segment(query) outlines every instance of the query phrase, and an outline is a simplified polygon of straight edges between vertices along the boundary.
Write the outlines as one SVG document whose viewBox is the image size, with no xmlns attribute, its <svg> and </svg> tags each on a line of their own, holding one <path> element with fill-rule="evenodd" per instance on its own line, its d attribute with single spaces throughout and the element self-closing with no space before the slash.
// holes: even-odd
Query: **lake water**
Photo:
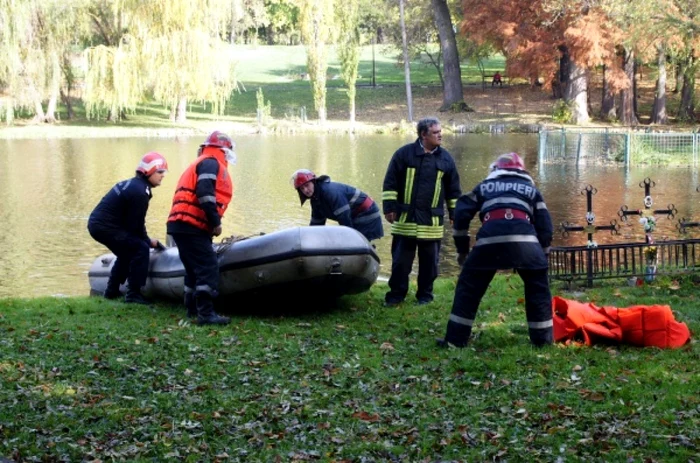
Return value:
<svg viewBox="0 0 700 463">
<path fill-rule="evenodd" d="M 140 157 L 147 151 L 156 150 L 167 156 L 170 170 L 161 187 L 155 189 L 146 221 L 150 236 L 164 240 L 166 220 L 175 186 L 181 172 L 194 158 L 202 137 L 0 140 L 0 297 L 29 297 L 55 295 L 87 295 L 89 290 L 87 270 L 96 257 L 107 252 L 106 248 L 92 240 L 86 229 L 87 218 L 95 205 L 114 183 L 132 176 Z M 413 136 L 385 135 L 239 135 L 231 134 L 237 142 L 238 164 L 230 168 L 235 187 L 234 197 L 223 223 L 223 236 L 248 235 L 308 224 L 310 213 L 309 204 L 302 208 L 289 180 L 293 170 L 309 167 L 318 174 L 329 174 L 333 180 L 357 186 L 380 201 L 383 177 L 390 157 L 398 147 L 414 140 Z M 679 211 L 674 221 L 660 216 L 656 239 L 679 237 L 674 225 L 680 217 L 700 221 L 697 171 L 690 168 L 634 168 L 627 170 L 621 166 L 588 166 L 537 164 L 537 135 L 466 135 L 444 136 L 443 144 L 455 157 L 461 176 L 463 192 L 469 190 L 485 177 L 487 167 L 496 155 L 515 150 L 521 154 L 544 196 L 556 226 L 565 221 L 578 224 L 585 224 L 586 198 L 580 192 L 589 183 L 599 190 L 592 200 L 597 225 L 607 225 L 623 204 L 634 210 L 643 208 L 644 190 L 638 184 L 648 176 L 657 183 L 651 191 L 655 209 L 663 209 L 672 202 Z M 628 223 L 623 223 L 620 237 L 599 231 L 594 238 L 599 242 L 643 241 L 643 229 L 633 216 Z M 448 231 L 443 242 L 441 269 L 443 275 L 455 275 L 457 270 L 452 239 Z M 391 238 L 388 234 L 376 243 L 382 261 L 381 277 L 388 277 L 391 259 L 389 253 Z M 557 231 L 553 245 L 580 245 L 586 243 L 586 234 L 578 232 L 565 239 Z"/>
</svg>

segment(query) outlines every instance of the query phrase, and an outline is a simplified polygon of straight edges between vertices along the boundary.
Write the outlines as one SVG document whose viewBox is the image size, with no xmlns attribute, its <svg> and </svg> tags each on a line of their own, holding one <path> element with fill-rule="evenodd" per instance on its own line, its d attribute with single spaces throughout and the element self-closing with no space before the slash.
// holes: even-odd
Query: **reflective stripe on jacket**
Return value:
<svg viewBox="0 0 700 463">
<path fill-rule="evenodd" d="M 472 268 L 481 269 L 543 269 L 549 267 L 544 250 L 551 245 L 553 230 L 551 218 L 543 198 L 530 176 L 523 172 L 504 170 L 496 170 L 470 192 L 460 197 L 456 207 L 453 229 L 453 237 L 458 253 L 466 253 L 470 242 L 468 231 L 471 220 L 478 214 L 481 221 L 489 211 L 508 209 L 525 213 L 529 219 L 513 219 L 489 220 L 483 223 L 477 234 L 475 243 L 468 261 Z"/>
<path fill-rule="evenodd" d="M 445 202 L 447 205 L 449 216 L 452 217 L 457 200 L 461 194 L 459 176 L 452 156 L 443 147 L 438 147 L 430 153 L 425 153 L 418 139 L 416 142 L 404 146 L 395 152 L 389 164 L 384 180 L 382 197 L 384 213 L 397 213 L 397 218 L 390 229 L 392 234 L 427 240 L 440 240 L 444 233 L 444 224 Z"/>
<path fill-rule="evenodd" d="M 223 152 L 219 148 L 205 147 L 202 153 L 195 162 L 190 165 L 180 177 L 173 200 L 168 222 L 185 222 L 207 232 L 212 232 L 213 228 L 219 225 L 233 194 L 233 185 L 227 167 Z M 198 173 L 198 165 L 207 160 L 215 160 L 218 164 L 218 170 L 217 174 L 209 173 Z M 215 204 L 218 217 L 209 220 L 204 204 Z M 203 182 L 210 182 L 215 179 L 214 191 L 209 188 L 202 188 Z"/>
</svg>

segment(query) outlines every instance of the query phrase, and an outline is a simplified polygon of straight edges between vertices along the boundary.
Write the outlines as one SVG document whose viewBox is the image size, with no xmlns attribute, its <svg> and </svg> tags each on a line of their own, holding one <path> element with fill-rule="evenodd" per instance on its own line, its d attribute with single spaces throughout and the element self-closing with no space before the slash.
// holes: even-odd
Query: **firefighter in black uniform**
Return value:
<svg viewBox="0 0 700 463">
<path fill-rule="evenodd" d="M 152 194 L 151 189 L 160 185 L 168 167 L 165 157 L 156 152 L 149 152 L 143 156 L 137 168 L 135 177 L 118 183 L 106 194 L 92 212 L 88 220 L 88 231 L 94 239 L 109 248 L 116 256 L 104 294 L 106 299 L 115 299 L 121 296 L 119 288 L 128 278 L 128 287 L 124 302 L 130 303 L 147 304 L 150 302 L 141 294 L 141 287 L 146 284 L 148 270 L 150 249 L 162 246 L 156 239 L 149 238 L 145 225 L 145 219 Z"/>
<path fill-rule="evenodd" d="M 311 203 L 312 214 L 311 215 L 310 226 L 320 226 L 325 225 L 327 219 L 335 220 L 341 225 L 352 228 L 363 234 L 368 241 L 381 238 L 383 234 L 382 215 L 377 205 L 371 197 L 355 187 L 341 183 L 331 181 L 329 176 L 325 175 L 318 177 L 311 171 L 307 169 L 298 169 L 292 176 L 292 184 L 298 192 L 302 206 L 308 198 Z"/>
<path fill-rule="evenodd" d="M 392 243 L 391 247 L 392 267 L 389 282 L 390 291 L 385 295 L 385 305 L 392 306 L 404 301 L 409 288 L 409 278 L 417 248 L 419 262 L 416 297 L 419 304 L 427 304 L 433 300 L 433 284 L 438 275 L 438 262 L 440 246 L 444 231 L 445 202 L 451 220 L 457 200 L 461 194 L 459 176 L 452 156 L 441 145 L 441 125 L 436 118 L 424 118 L 417 123 L 418 140 L 398 149 L 391 159 L 384 179 L 382 199 L 385 217 L 391 224 Z"/>
<path fill-rule="evenodd" d="M 455 213 L 453 236 L 458 253 L 458 261 L 462 267 L 455 292 L 453 307 L 447 326 L 445 338 L 437 341 L 439 346 L 465 347 L 468 343 L 479 304 L 497 270 L 502 269 L 516 269 L 524 283 L 526 314 L 531 342 L 537 346 L 553 343 L 553 331 L 551 297 L 547 272 L 548 266 L 547 257 L 553 234 L 552 222 L 544 200 L 525 168 L 521 158 L 516 152 L 500 155 L 491 166 L 489 175 L 469 193 L 459 198 Z M 473 248 L 469 253 L 470 238 L 468 232 L 470 222 L 478 214 L 482 223 Z"/>
</svg>

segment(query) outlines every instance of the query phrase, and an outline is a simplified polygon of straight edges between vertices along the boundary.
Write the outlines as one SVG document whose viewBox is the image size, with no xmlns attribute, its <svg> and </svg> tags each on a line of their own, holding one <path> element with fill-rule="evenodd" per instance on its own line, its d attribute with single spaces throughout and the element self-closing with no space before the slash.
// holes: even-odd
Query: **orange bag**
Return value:
<svg viewBox="0 0 700 463">
<path fill-rule="evenodd" d="M 603 343 L 612 344 L 624 343 L 636 346 L 654 346 L 662 348 L 679 348 L 690 340 L 690 332 L 686 324 L 676 321 L 669 305 L 635 306 L 626 308 L 606 307 L 598 307 L 592 303 L 584 303 L 555 296 L 552 302 L 555 343 L 570 340 L 581 340 L 587 345 Z"/>
</svg>

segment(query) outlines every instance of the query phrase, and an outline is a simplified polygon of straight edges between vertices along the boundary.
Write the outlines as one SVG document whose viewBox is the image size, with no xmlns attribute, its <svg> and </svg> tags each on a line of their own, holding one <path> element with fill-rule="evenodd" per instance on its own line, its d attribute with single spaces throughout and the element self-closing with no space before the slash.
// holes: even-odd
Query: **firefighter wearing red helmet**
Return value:
<svg viewBox="0 0 700 463">
<path fill-rule="evenodd" d="M 335 220 L 341 225 L 355 229 L 364 235 L 368 241 L 381 238 L 383 234 L 382 216 L 378 207 L 369 195 L 352 186 L 336 182 L 332 182 L 329 176 L 323 175 L 317 178 L 313 172 L 307 169 L 299 169 L 292 174 L 291 183 L 298 192 L 302 206 L 309 199 L 311 204 L 311 226 L 325 225 L 327 219 Z"/>
<path fill-rule="evenodd" d="M 175 192 L 167 224 L 167 232 L 174 240 L 178 248 L 180 258 L 185 268 L 184 291 L 184 300 L 188 318 L 196 318 L 199 325 L 224 325 L 230 323 L 230 318 L 218 315 L 214 309 L 214 301 L 218 295 L 219 272 L 217 255 L 212 246 L 213 237 L 222 234 L 221 221 L 233 195 L 233 184 L 227 169 L 229 164 L 235 164 L 235 144 L 227 134 L 214 130 L 199 147 L 197 159 L 187 168 L 180 178 Z"/>
<path fill-rule="evenodd" d="M 499 156 L 491 165 L 489 175 L 469 193 L 460 197 L 457 203 L 453 228 L 453 235 L 458 254 L 458 261 L 462 266 L 444 339 L 437 340 L 440 346 L 465 347 L 469 341 L 479 304 L 497 270 L 506 269 L 515 269 L 523 281 L 525 289 L 525 308 L 531 343 L 537 346 L 551 344 L 553 340 L 552 302 L 548 279 L 548 255 L 553 233 L 552 221 L 543 197 L 526 170 L 522 158 L 516 153 L 508 153 Z M 470 252 L 469 225 L 472 219 L 478 216 L 482 224 L 476 236 L 476 241 Z"/>
<path fill-rule="evenodd" d="M 146 283 L 149 261 L 149 249 L 161 246 L 158 240 L 148 237 L 145 225 L 145 219 L 152 194 L 151 189 L 159 186 L 168 168 L 167 162 L 161 154 L 153 151 L 145 154 L 137 165 L 135 177 L 120 182 L 113 186 L 93 210 L 88 220 L 88 231 L 95 240 L 105 245 L 116 256 L 104 294 L 106 299 L 114 299 L 121 296 L 120 286 L 128 280 L 128 287 L 125 297 L 125 302 L 129 303 L 148 304 L 149 302 L 141 293 L 141 289 Z"/>
</svg>

